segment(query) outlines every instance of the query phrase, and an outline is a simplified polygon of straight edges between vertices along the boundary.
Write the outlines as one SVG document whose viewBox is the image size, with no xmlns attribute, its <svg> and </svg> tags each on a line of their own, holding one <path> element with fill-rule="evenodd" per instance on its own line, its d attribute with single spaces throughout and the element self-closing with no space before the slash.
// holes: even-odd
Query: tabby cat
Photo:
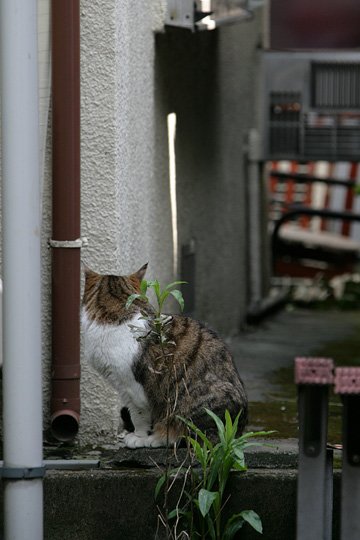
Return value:
<svg viewBox="0 0 360 540">
<path fill-rule="evenodd" d="M 130 295 L 140 292 L 140 285 L 148 265 L 144 265 L 140 270 L 128 276 L 101 275 L 88 269 L 85 270 L 85 286 L 82 307 L 82 322 L 85 344 L 85 356 L 95 369 L 119 392 L 122 405 L 128 409 L 134 429 L 124 433 L 124 443 L 128 448 L 165 446 L 175 443 L 184 433 L 184 425 L 177 415 L 191 420 L 211 438 L 215 433 L 213 422 L 203 409 L 208 408 L 223 419 L 226 408 L 234 418 L 240 411 L 239 432 L 243 430 L 247 420 L 247 398 L 243 384 L 235 368 L 231 355 L 223 341 L 210 329 L 189 317 L 177 315 L 172 316 L 168 332 L 169 343 L 165 352 L 153 339 L 147 338 L 149 323 L 141 318 L 141 312 L 152 315 L 152 306 L 140 299 L 135 300 L 130 307 L 126 309 L 126 303 Z M 136 339 L 133 330 L 134 326 L 143 330 L 143 339 Z"/>
</svg>

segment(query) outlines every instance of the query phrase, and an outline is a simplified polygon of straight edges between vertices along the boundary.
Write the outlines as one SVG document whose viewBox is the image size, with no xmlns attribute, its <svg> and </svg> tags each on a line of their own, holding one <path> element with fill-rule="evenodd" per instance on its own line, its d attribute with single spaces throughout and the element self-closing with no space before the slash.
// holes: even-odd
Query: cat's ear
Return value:
<svg viewBox="0 0 360 540">
<path fill-rule="evenodd" d="M 143 265 L 138 271 L 133 274 L 140 282 L 142 281 L 145 275 L 148 265 L 148 263 L 147 263 Z"/>
</svg>

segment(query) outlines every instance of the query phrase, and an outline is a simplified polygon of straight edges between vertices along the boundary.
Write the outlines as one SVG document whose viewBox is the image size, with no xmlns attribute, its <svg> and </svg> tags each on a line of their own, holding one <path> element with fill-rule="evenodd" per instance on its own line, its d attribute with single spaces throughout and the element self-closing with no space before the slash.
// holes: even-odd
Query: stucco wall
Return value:
<svg viewBox="0 0 360 540">
<path fill-rule="evenodd" d="M 177 116 L 176 161 L 179 239 L 181 245 L 196 238 L 196 315 L 225 334 L 235 333 L 244 317 L 246 304 L 246 196 L 242 152 L 243 134 L 253 125 L 255 77 L 257 63 L 256 46 L 260 32 L 260 19 L 211 32 L 195 34 L 176 30 L 155 34 L 162 26 L 164 4 L 150 2 L 146 10 L 143 4 L 111 0 L 83 1 L 81 5 L 82 107 L 82 234 L 89 239 L 89 247 L 82 253 L 86 263 L 97 270 L 107 272 L 131 272 L 149 260 L 149 276 L 165 281 L 172 279 L 173 254 L 168 165 L 167 114 L 174 111 Z M 119 405 L 116 394 L 82 362 L 82 416 L 80 442 L 114 442 L 118 425 Z"/>
<path fill-rule="evenodd" d="M 221 27 L 217 31 L 192 34 L 181 31 L 168 32 L 157 37 L 157 59 L 156 70 L 159 87 L 163 89 L 163 99 L 168 110 L 174 110 L 177 115 L 176 155 L 177 159 L 177 186 L 180 244 L 188 245 L 191 240 L 195 240 L 195 316 L 207 322 L 225 335 L 237 332 L 244 319 L 247 302 L 248 260 L 247 253 L 247 183 L 244 165 L 244 138 L 249 128 L 256 127 L 257 78 L 259 67 L 259 57 L 258 46 L 261 41 L 261 14 L 257 9 L 254 20 L 231 26 Z"/>
<path fill-rule="evenodd" d="M 254 125 L 254 94 L 257 63 L 256 45 L 259 39 L 261 22 L 258 13 L 253 21 L 194 35 L 187 31 L 167 30 L 164 34 L 165 0 L 152 0 L 146 4 L 121 0 L 81 0 L 81 139 L 82 235 L 88 237 L 89 245 L 82 253 L 84 261 L 96 270 L 106 272 L 132 272 L 149 260 L 148 276 L 166 282 L 173 279 L 173 253 L 169 182 L 167 114 L 175 112 L 177 116 L 176 161 L 179 244 L 186 244 L 192 239 L 196 239 L 195 316 L 205 321 L 225 335 L 236 332 L 245 315 L 247 282 L 246 269 L 246 186 L 243 168 L 242 146 L 243 134 Z M 117 396 L 82 360 L 81 400 L 82 408 L 79 439 L 81 443 L 114 443 L 118 429 L 119 407 Z M 51 117 L 50 113 L 42 191 L 42 294 L 44 425 L 48 427 L 49 411 L 51 359 L 51 255 L 46 242 L 51 236 Z M 47 32 L 49 1 L 39 0 L 41 31 Z"/>
<path fill-rule="evenodd" d="M 207 322 L 225 335 L 236 332 L 245 316 L 247 287 L 246 200 L 246 184 L 243 166 L 243 135 L 254 125 L 256 76 L 258 64 L 256 47 L 262 29 L 259 12 L 252 21 L 197 34 L 174 29 L 162 34 L 165 15 L 165 0 L 153 0 L 143 3 L 120 0 L 81 0 L 81 170 L 82 192 L 82 235 L 88 238 L 89 246 L 81 253 L 85 262 L 97 271 L 126 273 L 133 271 L 149 260 L 148 276 L 166 282 L 173 279 L 172 224 L 170 202 L 167 114 L 175 112 L 177 117 L 176 162 L 179 245 L 187 244 L 192 238 L 196 240 L 195 316 Z M 117 395 L 82 360 L 81 400 L 82 408 L 79 440 L 82 444 L 115 443 L 118 428 L 119 406 Z M 42 249 L 44 424 L 48 426 L 51 364 L 51 262 L 46 240 L 51 236 L 51 126 L 49 126 L 46 153 L 42 208 L 43 216 Z"/>
<path fill-rule="evenodd" d="M 142 3 L 113 0 L 86 1 L 81 2 L 81 83 L 82 89 L 81 130 L 82 234 L 88 238 L 89 246 L 82 255 L 88 265 L 98 271 L 120 273 L 132 273 L 149 260 L 148 277 L 156 277 L 163 282 L 173 279 L 172 266 L 171 220 L 169 199 L 166 118 L 156 114 L 154 79 L 155 45 L 154 31 L 163 17 L 161 2 L 150 2 L 146 11 Z M 118 426 L 118 400 L 116 394 L 96 376 L 83 361 L 82 370 L 82 415 L 80 440 L 84 442 L 113 442 Z M 162 136 L 158 136 L 160 123 Z"/>
</svg>

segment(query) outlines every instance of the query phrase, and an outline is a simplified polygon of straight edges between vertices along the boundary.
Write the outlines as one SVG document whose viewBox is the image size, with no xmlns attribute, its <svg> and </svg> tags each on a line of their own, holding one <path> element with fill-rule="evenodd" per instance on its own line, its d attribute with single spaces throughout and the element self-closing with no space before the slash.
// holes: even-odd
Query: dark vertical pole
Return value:
<svg viewBox="0 0 360 540">
<path fill-rule="evenodd" d="M 332 359 L 316 358 L 295 358 L 295 381 L 298 386 L 299 432 L 299 453 L 297 503 L 297 540 L 331 540 L 332 500 L 332 460 L 326 448 L 327 440 L 328 396 L 329 385 L 333 384 L 333 363 Z"/>
<path fill-rule="evenodd" d="M 343 404 L 343 450 L 342 473 L 341 498 L 341 540 L 358 540 L 360 537 L 360 367 L 354 368 L 337 368 L 335 378 L 335 392 L 341 396 Z"/>
<path fill-rule="evenodd" d="M 51 425 L 53 434 L 60 440 L 71 440 L 78 431 L 80 408 L 80 325 L 79 321 L 80 299 L 80 123 L 80 33 L 79 0 L 52 0 L 52 77 L 53 91 L 52 95 L 53 117 L 53 238 L 51 243 L 53 280 L 52 281 L 52 351 L 53 369 L 52 374 Z"/>
</svg>

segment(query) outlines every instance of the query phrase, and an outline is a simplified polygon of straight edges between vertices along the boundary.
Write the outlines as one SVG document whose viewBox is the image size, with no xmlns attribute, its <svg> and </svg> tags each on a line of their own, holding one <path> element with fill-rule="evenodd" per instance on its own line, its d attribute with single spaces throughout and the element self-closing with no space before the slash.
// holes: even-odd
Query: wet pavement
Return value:
<svg viewBox="0 0 360 540">
<path fill-rule="evenodd" d="M 360 311 L 317 310 L 298 308 L 290 305 L 255 327 L 248 327 L 238 336 L 227 341 L 233 353 L 237 367 L 246 385 L 250 404 L 250 416 L 249 429 L 277 430 L 275 438 L 297 438 L 297 414 L 296 387 L 293 382 L 293 365 L 295 356 L 316 356 L 333 358 L 337 366 L 360 365 Z M 340 422 L 341 404 L 338 398 L 331 391 L 329 419 L 329 441 L 334 443 L 340 440 L 341 426 Z"/>
</svg>

